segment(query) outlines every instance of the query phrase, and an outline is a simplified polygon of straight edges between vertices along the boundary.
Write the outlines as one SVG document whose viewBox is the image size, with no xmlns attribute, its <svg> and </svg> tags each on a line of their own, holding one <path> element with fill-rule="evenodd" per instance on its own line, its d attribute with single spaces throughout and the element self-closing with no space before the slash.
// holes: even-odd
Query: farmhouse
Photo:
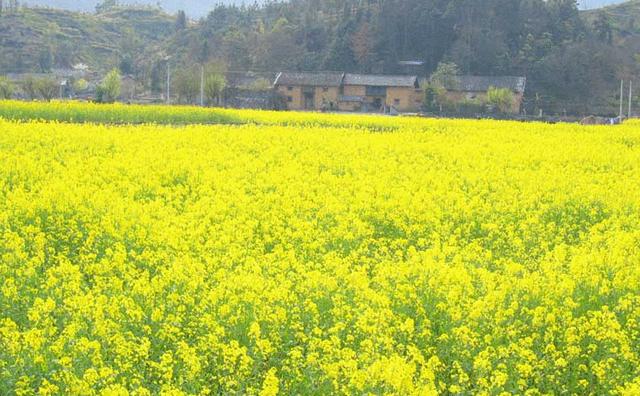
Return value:
<svg viewBox="0 0 640 396">
<path fill-rule="evenodd" d="M 274 84 L 275 92 L 282 97 L 288 110 L 338 111 L 353 112 L 417 112 L 423 107 L 424 91 L 418 77 L 409 75 L 376 75 L 333 72 L 282 72 L 277 75 Z M 510 111 L 515 114 L 519 113 L 522 105 L 526 84 L 526 77 L 457 76 L 445 87 L 448 100 L 457 103 L 468 101 L 486 102 L 488 92 L 490 88 L 509 89 L 515 97 Z"/>
<path fill-rule="evenodd" d="M 274 85 L 275 89 L 285 99 L 288 110 L 329 110 L 369 112 L 380 112 L 393 109 L 400 112 L 418 111 L 422 103 L 422 94 L 417 76 L 352 74 L 335 72 L 307 73 L 297 72 L 281 72 L 276 78 Z"/>
<path fill-rule="evenodd" d="M 274 85 L 276 91 L 284 97 L 286 101 L 287 110 L 337 110 L 338 101 L 344 77 L 344 73 L 329 72 L 315 73 L 293 72 L 282 72 L 277 75 Z"/>
<path fill-rule="evenodd" d="M 422 103 L 422 95 L 417 76 L 345 74 L 338 108 L 343 111 L 355 111 L 374 112 L 392 109 L 402 112 L 418 111 Z"/>
<path fill-rule="evenodd" d="M 448 99 L 455 102 L 467 100 L 476 100 L 484 102 L 487 97 L 487 93 L 490 88 L 509 89 L 514 95 L 514 101 L 510 112 L 515 114 L 519 113 L 522 105 L 526 84 L 526 77 L 494 76 L 460 76 L 452 80 L 446 87 Z"/>
</svg>

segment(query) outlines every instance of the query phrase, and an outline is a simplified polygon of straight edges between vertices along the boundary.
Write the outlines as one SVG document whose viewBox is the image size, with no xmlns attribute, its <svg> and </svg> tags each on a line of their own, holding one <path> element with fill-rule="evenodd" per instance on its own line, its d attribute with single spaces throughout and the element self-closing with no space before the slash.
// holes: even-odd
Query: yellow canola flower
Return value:
<svg viewBox="0 0 640 396">
<path fill-rule="evenodd" d="M 637 394 L 640 369 L 640 129 L 636 120 L 616 127 L 583 127 L 577 125 L 266 112 L 172 107 L 102 106 L 59 102 L 51 104 L 1 102 L 0 121 L 0 394 L 177 395 L 257 394 L 418 395 L 451 394 Z M 48 120 L 74 120 L 82 123 L 22 121 L 35 113 Z M 105 126 L 88 121 L 122 123 Z M 181 126 L 158 125 L 174 120 Z"/>
<path fill-rule="evenodd" d="M 277 375 L 277 371 L 274 367 L 268 371 L 263 383 L 263 386 L 260 392 L 259 396 L 274 396 L 278 395 L 279 391 L 279 381 Z"/>
</svg>

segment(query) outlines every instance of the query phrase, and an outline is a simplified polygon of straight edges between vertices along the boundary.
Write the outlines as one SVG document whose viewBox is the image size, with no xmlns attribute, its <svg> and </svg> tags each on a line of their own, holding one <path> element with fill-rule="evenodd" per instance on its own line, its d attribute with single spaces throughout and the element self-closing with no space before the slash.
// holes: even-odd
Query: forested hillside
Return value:
<svg viewBox="0 0 640 396">
<path fill-rule="evenodd" d="M 196 1 L 180 0 L 128 0 L 119 2 L 126 4 L 155 6 L 159 5 L 165 10 L 169 12 L 175 12 L 178 10 L 185 10 L 188 15 L 192 17 L 197 18 L 204 16 L 217 4 L 251 5 L 255 3 L 255 0 L 200 0 Z M 96 6 L 100 1 L 96 0 L 77 1 L 71 0 L 23 0 L 22 3 L 31 6 L 41 6 L 71 10 L 89 12 L 94 11 Z M 622 2 L 625 0 L 578 0 L 579 9 L 591 9 Z"/>
<path fill-rule="evenodd" d="M 160 44 L 174 31 L 174 17 L 152 9 L 114 9 L 98 15 L 77 13 L 52 9 L 33 9 L 23 8 L 18 11 L 5 10 L 0 17 L 0 73 L 13 72 L 47 72 L 53 68 L 67 67 L 80 62 L 90 65 L 93 70 L 101 71 L 116 66 L 125 65 L 132 70 L 144 67 L 144 59 L 158 52 Z"/>
<path fill-rule="evenodd" d="M 199 22 L 190 22 L 152 8 L 125 9 L 118 7 L 104 9 L 98 14 L 76 14 L 68 12 L 24 9 L 0 16 L 0 72 L 43 70 L 52 65 L 64 66 L 78 61 L 86 62 L 95 70 L 105 70 L 116 65 L 148 87 L 159 89 L 162 85 L 168 56 L 178 69 L 211 61 L 223 64 L 230 70 L 278 71 L 285 70 L 334 70 L 374 73 L 406 73 L 399 61 L 420 61 L 424 65 L 410 71 L 427 77 L 442 62 L 455 63 L 461 73 L 484 75 L 518 75 L 528 77 L 527 102 L 556 111 L 614 106 L 619 79 L 632 77 L 640 68 L 636 54 L 640 52 L 638 29 L 640 1 L 636 0 L 600 10 L 581 12 L 574 0 L 459 0 L 296 0 L 241 7 L 220 5 Z"/>
<path fill-rule="evenodd" d="M 250 5 L 256 2 L 253 0 L 199 0 L 195 1 L 187 0 L 126 0 L 118 2 L 127 5 L 144 5 L 154 7 L 158 6 L 167 12 L 174 13 L 180 10 L 184 10 L 191 18 L 199 18 L 204 16 L 218 4 L 237 5 Z M 22 0 L 22 3 L 31 6 L 39 6 L 77 11 L 88 12 L 93 12 L 98 4 L 104 1 L 94 0 L 86 0 L 82 1 L 68 0 Z"/>
<path fill-rule="evenodd" d="M 528 99 L 546 102 L 548 106 L 569 111 L 577 107 L 608 105 L 615 100 L 619 77 L 638 68 L 629 52 L 620 50 L 618 37 L 624 33 L 618 25 L 617 7 L 601 11 L 592 11 L 582 18 L 574 0 L 488 0 L 481 2 L 473 0 L 453 1 L 443 0 L 333 0 L 317 1 L 302 0 L 283 4 L 271 4 L 262 8 L 219 7 L 202 23 L 172 38 L 168 47 L 182 59 L 194 62 L 209 58 L 223 59 L 231 69 L 277 70 L 339 70 L 381 73 L 395 73 L 404 71 L 398 61 L 417 60 L 425 63 L 419 74 L 429 75 L 443 61 L 456 63 L 462 73 L 496 75 L 520 75 L 529 77 Z M 640 7 L 640 2 L 634 1 L 624 5 L 626 15 Z"/>
</svg>

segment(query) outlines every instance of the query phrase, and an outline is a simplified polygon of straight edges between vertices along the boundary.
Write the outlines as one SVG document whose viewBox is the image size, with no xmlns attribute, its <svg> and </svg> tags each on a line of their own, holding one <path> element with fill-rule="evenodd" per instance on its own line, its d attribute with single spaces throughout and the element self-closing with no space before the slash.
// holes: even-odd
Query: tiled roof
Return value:
<svg viewBox="0 0 640 396">
<path fill-rule="evenodd" d="M 526 77 L 498 76 L 458 76 L 455 86 L 447 86 L 446 88 L 453 91 L 472 92 L 484 92 L 488 91 L 490 87 L 499 88 L 505 88 L 517 93 L 524 93 L 526 86 Z"/>
<path fill-rule="evenodd" d="M 375 75 L 353 74 L 345 74 L 344 81 L 344 85 L 367 86 L 401 87 L 418 87 L 418 80 L 417 76 L 393 75 Z"/>
<path fill-rule="evenodd" d="M 274 83 L 275 86 L 314 86 L 337 87 L 341 86 L 344 75 L 344 73 L 330 72 L 306 73 L 308 72 L 283 72 L 278 74 Z"/>
</svg>

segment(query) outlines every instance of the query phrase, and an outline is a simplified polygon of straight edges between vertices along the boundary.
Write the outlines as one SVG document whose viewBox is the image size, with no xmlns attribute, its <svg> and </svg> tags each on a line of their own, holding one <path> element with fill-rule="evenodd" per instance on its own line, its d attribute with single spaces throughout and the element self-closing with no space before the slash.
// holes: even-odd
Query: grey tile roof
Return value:
<svg viewBox="0 0 640 396">
<path fill-rule="evenodd" d="M 486 92 L 490 87 L 499 88 L 505 88 L 517 93 L 524 93 L 526 86 L 526 77 L 501 76 L 458 76 L 456 86 L 447 86 L 446 88 L 453 91 L 472 92 Z"/>
<path fill-rule="evenodd" d="M 314 86 L 337 87 L 341 86 L 344 75 L 344 73 L 332 72 L 320 72 L 316 73 L 298 72 L 283 72 L 278 74 L 274 83 L 275 86 Z"/>
<path fill-rule="evenodd" d="M 393 75 L 375 75 L 353 74 L 345 74 L 344 81 L 344 85 L 367 86 L 401 87 L 419 87 L 417 76 Z"/>
</svg>

